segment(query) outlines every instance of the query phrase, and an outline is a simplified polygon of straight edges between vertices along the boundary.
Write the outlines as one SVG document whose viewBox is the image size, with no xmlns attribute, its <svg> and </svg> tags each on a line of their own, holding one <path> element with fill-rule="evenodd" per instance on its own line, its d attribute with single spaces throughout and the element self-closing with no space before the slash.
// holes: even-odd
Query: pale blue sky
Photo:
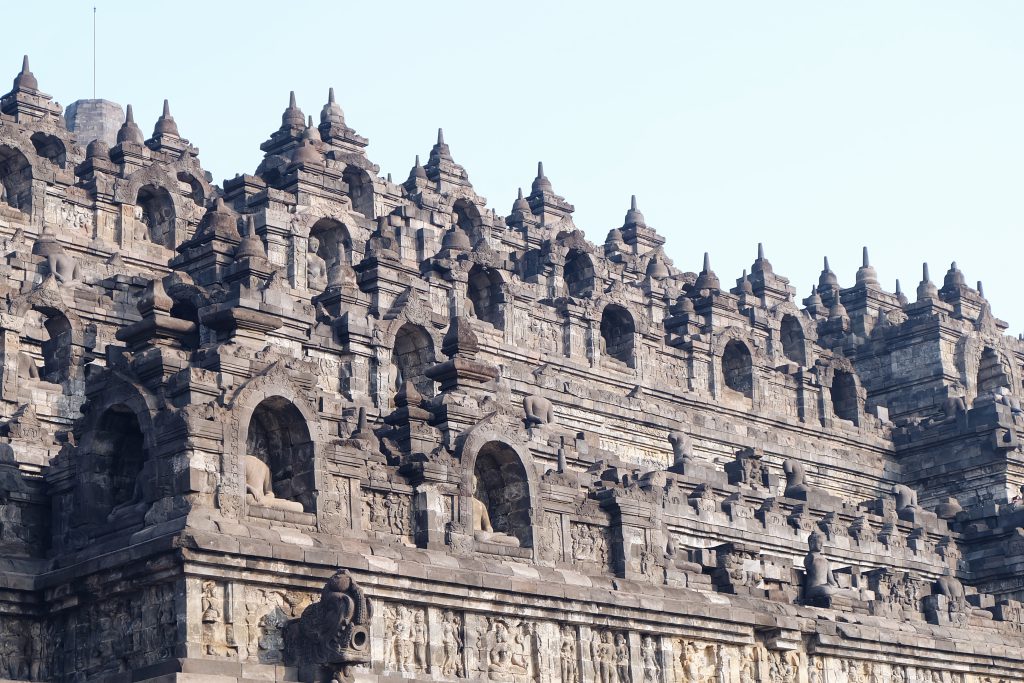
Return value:
<svg viewBox="0 0 1024 683">
<path fill-rule="evenodd" d="M 889 290 L 898 276 L 912 299 L 926 259 L 939 286 L 950 261 L 957 260 L 971 284 L 981 278 L 996 315 L 1010 322 L 1014 335 L 1024 330 L 1024 297 L 1019 296 L 1024 204 L 1024 3 L 1007 1 L 709 2 L 416 2 L 158 3 L 99 0 L 99 96 L 134 105 L 138 122 L 148 134 L 166 96 L 183 135 L 200 148 L 200 159 L 218 183 L 238 172 L 253 172 L 261 157 L 258 146 L 277 127 L 291 88 L 305 113 L 317 116 L 333 85 L 350 126 L 370 139 L 369 157 L 397 179 L 406 178 L 415 154 L 427 155 L 439 125 L 477 190 L 502 214 L 508 213 L 518 186 L 529 187 L 539 158 L 556 190 L 576 206 L 575 222 L 598 244 L 621 221 L 633 192 L 648 222 L 668 238 L 667 253 L 683 270 L 698 270 L 705 249 L 723 282 L 739 277 L 762 240 L 777 272 L 788 276 L 804 298 L 827 254 L 844 287 L 852 283 L 863 244 Z M 5 37 L 0 47 L 0 72 L 13 77 L 26 51 L 42 87 L 64 104 L 91 95 L 91 2 L 20 3 L 4 8 Z"/>
</svg>

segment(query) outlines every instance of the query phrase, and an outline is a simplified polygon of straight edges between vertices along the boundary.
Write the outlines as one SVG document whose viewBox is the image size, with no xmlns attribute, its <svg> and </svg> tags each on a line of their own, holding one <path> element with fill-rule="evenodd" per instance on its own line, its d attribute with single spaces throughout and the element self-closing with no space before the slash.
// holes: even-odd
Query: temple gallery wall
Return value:
<svg viewBox="0 0 1024 683">
<path fill-rule="evenodd" d="M 96 681 L 498 681 L 514 683 L 1024 682 L 1023 346 L 954 264 L 904 291 L 883 289 L 865 250 L 862 267 L 848 276 L 825 268 L 803 298 L 759 248 L 748 273 L 723 282 L 706 255 L 695 273 L 675 267 L 635 201 L 600 245 L 587 240 L 542 168 L 502 215 L 478 195 L 442 135 L 404 180 L 381 175 L 331 92 L 316 121 L 290 100 L 256 170 L 215 185 L 166 105 L 149 136 L 120 104 L 86 99 L 64 110 L 43 92 L 26 59 L 0 111 L 0 680 L 65 682 Z"/>
</svg>

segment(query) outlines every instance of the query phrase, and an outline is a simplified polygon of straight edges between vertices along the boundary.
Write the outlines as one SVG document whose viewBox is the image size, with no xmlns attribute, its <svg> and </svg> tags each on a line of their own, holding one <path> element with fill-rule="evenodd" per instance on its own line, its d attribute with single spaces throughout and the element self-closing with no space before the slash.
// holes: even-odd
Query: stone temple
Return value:
<svg viewBox="0 0 1024 683">
<path fill-rule="evenodd" d="M 719 280 L 706 256 L 698 274 L 675 269 L 635 202 L 601 245 L 588 242 L 542 170 L 502 217 L 478 195 L 442 137 L 401 183 L 381 176 L 332 95 L 314 123 L 291 100 L 257 170 L 214 185 L 166 107 L 148 137 L 128 110 L 109 145 L 103 132 L 114 103 L 80 101 L 69 116 L 43 91 L 26 63 L 0 104 L 0 549 L 0 679 L 23 681 L 495 681 L 515 683 L 1024 682 L 1024 416 L 1021 412 L 1024 348 L 954 264 L 938 284 L 925 275 L 912 296 L 883 289 L 868 259 L 846 284 L 826 266 L 803 300 L 761 252 L 736 284 Z"/>
</svg>

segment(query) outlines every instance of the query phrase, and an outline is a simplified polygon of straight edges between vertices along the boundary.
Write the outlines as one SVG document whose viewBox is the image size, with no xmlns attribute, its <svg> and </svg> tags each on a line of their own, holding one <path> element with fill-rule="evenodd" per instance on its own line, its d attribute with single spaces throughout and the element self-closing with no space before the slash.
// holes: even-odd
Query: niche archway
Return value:
<svg viewBox="0 0 1024 683">
<path fill-rule="evenodd" d="M 789 360 L 799 365 L 806 365 L 806 353 L 804 332 L 802 326 L 797 318 L 788 314 L 783 316 L 780 327 L 780 332 L 783 355 Z"/>
<path fill-rule="evenodd" d="M 476 489 L 472 494 L 486 506 L 494 530 L 518 538 L 522 547 L 532 547 L 530 486 L 526 470 L 516 451 L 508 444 L 498 441 L 489 441 L 480 448 L 476 458 L 474 470 Z"/>
<path fill-rule="evenodd" d="M 42 157 L 47 159 L 54 164 L 64 168 L 66 164 L 66 149 L 64 144 L 58 137 L 42 132 L 37 132 L 32 135 L 30 139 L 37 153 Z"/>
<path fill-rule="evenodd" d="M 753 398 L 753 372 L 752 357 L 748 348 L 743 342 L 733 339 L 727 343 L 723 353 L 721 363 L 723 380 L 727 388 L 748 398 Z"/>
<path fill-rule="evenodd" d="M 472 303 L 476 317 L 491 324 L 498 329 L 504 329 L 504 293 L 502 287 L 503 283 L 500 273 L 493 268 L 476 265 L 470 271 L 467 285 L 468 291 L 468 297 Z"/>
<path fill-rule="evenodd" d="M 275 396 L 264 399 L 252 413 L 247 432 L 246 453 L 258 458 L 266 464 L 270 471 L 273 493 L 276 498 L 300 502 L 307 513 L 315 511 L 314 447 L 305 418 L 295 405 L 283 397 Z"/>
<path fill-rule="evenodd" d="M 595 273 L 593 263 L 589 255 L 583 251 L 576 249 L 570 251 L 565 263 L 564 272 L 564 279 L 567 291 L 569 296 L 579 298 L 587 298 L 593 295 L 595 287 Z"/>
<path fill-rule="evenodd" d="M 100 516 L 104 517 L 116 508 L 143 501 L 141 475 L 148 457 L 143 434 L 137 417 L 128 406 L 121 404 L 108 408 L 99 419 L 92 439 L 91 456 L 92 462 L 89 485 L 92 491 L 92 499 Z"/>
<path fill-rule="evenodd" d="M 315 223 L 310 231 L 310 237 L 316 237 L 319 243 L 317 253 L 324 261 L 329 273 L 338 263 L 351 265 L 351 256 L 352 242 L 349 231 L 343 223 L 331 218 L 322 218 Z"/>
<path fill-rule="evenodd" d="M 141 220 L 146 226 L 149 240 L 155 244 L 170 248 L 174 247 L 175 208 L 172 198 L 167 189 L 152 185 L 146 185 L 139 189 L 135 205 L 141 210 Z"/>
<path fill-rule="evenodd" d="M 834 374 L 830 394 L 835 415 L 841 419 L 857 423 L 860 411 L 856 378 L 849 372 L 837 369 Z"/>
<path fill-rule="evenodd" d="M 621 362 L 632 367 L 634 358 L 634 349 L 635 325 L 631 315 L 624 307 L 614 304 L 607 305 L 602 314 L 600 329 L 603 348 L 603 355 Z"/>
<path fill-rule="evenodd" d="M 426 399 L 434 396 L 434 382 L 425 374 L 427 369 L 436 363 L 433 340 L 423 327 L 412 323 L 404 323 L 396 335 L 392 353 L 392 359 L 394 382 L 393 390 L 397 391 L 406 380 L 411 381 L 421 395 Z"/>
<path fill-rule="evenodd" d="M 28 160 L 22 152 L 15 148 L 8 146 L 0 145 L 0 202 L 26 213 L 32 213 L 32 168 Z"/>
</svg>

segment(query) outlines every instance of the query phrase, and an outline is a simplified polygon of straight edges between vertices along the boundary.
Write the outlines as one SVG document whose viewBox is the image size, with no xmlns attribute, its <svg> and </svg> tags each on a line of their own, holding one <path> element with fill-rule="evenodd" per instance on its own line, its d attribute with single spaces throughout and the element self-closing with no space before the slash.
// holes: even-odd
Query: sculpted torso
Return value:
<svg viewBox="0 0 1024 683">
<path fill-rule="evenodd" d="M 256 456 L 244 455 L 246 490 L 246 494 L 252 496 L 257 504 L 295 511 L 302 512 L 303 508 L 301 503 L 276 498 L 273 491 L 271 474 L 268 466 Z"/>
</svg>

